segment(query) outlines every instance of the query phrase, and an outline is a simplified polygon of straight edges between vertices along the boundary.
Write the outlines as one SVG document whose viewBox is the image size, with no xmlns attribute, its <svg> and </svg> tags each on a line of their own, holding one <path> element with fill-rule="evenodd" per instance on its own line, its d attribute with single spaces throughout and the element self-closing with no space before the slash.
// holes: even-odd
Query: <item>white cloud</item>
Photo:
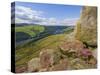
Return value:
<svg viewBox="0 0 100 75">
<path fill-rule="evenodd" d="M 71 26 L 75 25 L 78 19 L 79 18 L 71 18 L 69 19 L 63 19 L 65 20 L 61 21 L 61 24 L 66 25 L 70 25 Z"/>
<path fill-rule="evenodd" d="M 57 21 L 56 18 L 49 18 L 47 22 L 48 22 L 49 25 L 57 25 Z"/>
<path fill-rule="evenodd" d="M 15 20 L 15 23 L 34 23 L 35 21 L 37 22 L 42 19 L 40 16 L 41 16 L 41 14 L 43 14 L 43 12 L 41 11 L 32 10 L 31 8 L 25 7 L 24 6 L 17 6 L 15 7 L 15 19 L 17 18 L 18 19 L 19 18 L 19 20 Z M 20 21 L 19 21 L 20 20 Z M 27 21 L 26 21 L 27 20 Z"/>
<path fill-rule="evenodd" d="M 43 20 L 43 17 L 41 22 L 38 22 L 38 24 L 43 25 L 58 25 L 57 20 L 56 18 L 44 18 Z"/>
<path fill-rule="evenodd" d="M 16 6 L 15 8 L 17 13 L 21 13 L 33 16 L 37 15 L 36 16 L 42 15 L 41 14 L 44 12 L 40 11 L 32 10 L 31 8 L 22 6 Z"/>
<path fill-rule="evenodd" d="M 68 19 L 59 20 L 54 17 L 46 18 L 42 16 L 46 13 L 42 11 L 37 10 L 39 11 L 35 10 L 34 10 L 28 7 L 20 6 L 16 6 L 15 9 L 15 23 L 23 23 L 34 24 L 47 25 L 75 25 L 76 22 L 78 18 L 74 18 Z"/>
<path fill-rule="evenodd" d="M 30 20 L 26 20 L 18 18 L 15 18 L 15 21 L 18 23 L 30 23 Z"/>
</svg>

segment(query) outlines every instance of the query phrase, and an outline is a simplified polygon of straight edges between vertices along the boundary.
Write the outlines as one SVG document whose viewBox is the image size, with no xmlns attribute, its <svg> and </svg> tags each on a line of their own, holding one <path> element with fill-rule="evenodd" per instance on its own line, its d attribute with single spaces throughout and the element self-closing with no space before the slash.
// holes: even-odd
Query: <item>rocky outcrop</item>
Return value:
<svg viewBox="0 0 100 75">
<path fill-rule="evenodd" d="M 59 47 L 62 53 L 68 55 L 72 57 L 73 55 L 74 57 L 79 54 L 77 53 L 84 48 L 84 45 L 81 41 L 75 40 L 71 41 L 64 41 L 61 45 L 60 43 Z"/>
<path fill-rule="evenodd" d="M 79 21 L 77 23 L 75 31 L 75 35 L 76 39 L 77 39 L 91 46 L 97 46 L 97 8 L 96 7 L 92 7 L 86 6 L 88 7 L 84 7 L 83 6 L 82 11 Z"/>
</svg>

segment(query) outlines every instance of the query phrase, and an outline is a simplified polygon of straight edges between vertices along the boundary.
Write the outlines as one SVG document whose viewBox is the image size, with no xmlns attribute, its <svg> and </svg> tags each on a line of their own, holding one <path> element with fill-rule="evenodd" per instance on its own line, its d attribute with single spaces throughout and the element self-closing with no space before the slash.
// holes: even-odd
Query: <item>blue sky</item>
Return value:
<svg viewBox="0 0 100 75">
<path fill-rule="evenodd" d="M 16 2 L 15 11 L 16 19 L 15 17 L 16 23 L 24 23 L 22 22 L 27 23 L 34 23 L 48 25 L 75 25 L 76 21 L 79 19 L 81 10 L 82 8 L 82 6 L 66 5 L 50 4 L 33 3 L 28 2 Z"/>
</svg>

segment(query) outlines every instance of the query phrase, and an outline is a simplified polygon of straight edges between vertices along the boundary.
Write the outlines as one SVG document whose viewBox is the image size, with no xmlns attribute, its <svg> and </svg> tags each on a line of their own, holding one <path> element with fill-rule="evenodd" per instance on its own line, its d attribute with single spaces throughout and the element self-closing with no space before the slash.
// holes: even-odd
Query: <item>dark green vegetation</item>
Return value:
<svg viewBox="0 0 100 75">
<path fill-rule="evenodd" d="M 36 41 L 45 37 L 49 36 L 50 35 L 61 34 L 65 33 L 69 33 L 73 31 L 74 27 L 67 26 L 69 27 L 65 26 L 50 26 L 36 25 L 22 25 L 24 26 L 20 25 L 22 26 L 16 26 L 15 30 L 16 32 L 16 45 L 18 45 L 26 43 L 27 40 L 27 42 L 32 41 Z"/>
<path fill-rule="evenodd" d="M 39 25 L 31 25 L 27 26 L 23 26 L 17 27 L 15 29 L 16 32 L 22 32 L 27 34 L 31 36 L 32 37 L 33 37 L 37 34 L 44 31 L 44 27 Z"/>
<path fill-rule="evenodd" d="M 16 42 L 22 41 L 30 38 L 34 37 L 45 30 L 44 26 L 36 25 L 26 25 L 24 26 L 19 26 L 15 27 L 16 37 Z"/>
</svg>

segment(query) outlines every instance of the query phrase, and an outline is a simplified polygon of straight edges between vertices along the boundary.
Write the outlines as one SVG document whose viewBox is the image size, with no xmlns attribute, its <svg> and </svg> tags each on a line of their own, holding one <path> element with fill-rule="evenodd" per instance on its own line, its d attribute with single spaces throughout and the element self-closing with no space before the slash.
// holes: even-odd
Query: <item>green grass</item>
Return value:
<svg viewBox="0 0 100 75">
<path fill-rule="evenodd" d="M 16 65 L 17 67 L 22 65 L 26 65 L 28 61 L 32 59 L 33 58 L 38 57 L 39 54 L 42 49 L 46 49 L 50 48 L 51 49 L 58 50 L 58 46 L 61 42 L 62 40 L 66 40 L 66 34 L 59 34 L 55 35 L 52 35 L 45 38 L 39 40 L 35 42 L 31 42 L 31 43 L 26 45 L 22 47 L 17 50 L 16 51 Z"/>
<path fill-rule="evenodd" d="M 15 27 L 15 32 L 23 32 L 31 36 L 32 37 L 36 35 L 36 33 L 39 33 L 44 31 L 46 29 L 42 26 L 36 25 L 31 25 L 27 26 L 17 27 Z"/>
</svg>

